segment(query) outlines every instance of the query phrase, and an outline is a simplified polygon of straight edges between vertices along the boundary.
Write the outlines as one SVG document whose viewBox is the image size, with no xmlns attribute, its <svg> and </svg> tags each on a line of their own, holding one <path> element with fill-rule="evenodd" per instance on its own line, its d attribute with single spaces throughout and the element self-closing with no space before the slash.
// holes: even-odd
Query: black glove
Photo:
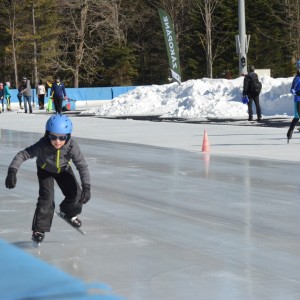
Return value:
<svg viewBox="0 0 300 300">
<path fill-rule="evenodd" d="M 6 176 L 5 184 L 6 188 L 12 189 L 13 188 L 16 186 L 17 180 L 16 173 L 17 175 L 17 169 L 11 168 L 10 168 L 8 170 L 7 178 Z"/>
<path fill-rule="evenodd" d="M 79 202 L 85 204 L 89 201 L 91 197 L 90 186 L 89 184 L 86 184 L 82 186 L 82 190 L 81 197 Z"/>
</svg>

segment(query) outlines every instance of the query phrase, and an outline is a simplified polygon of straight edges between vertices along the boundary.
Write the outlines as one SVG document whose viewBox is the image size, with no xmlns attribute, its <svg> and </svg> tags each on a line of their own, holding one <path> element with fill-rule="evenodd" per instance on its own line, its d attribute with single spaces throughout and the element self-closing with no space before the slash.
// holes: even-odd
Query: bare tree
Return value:
<svg viewBox="0 0 300 300">
<path fill-rule="evenodd" d="M 60 57 L 53 60 L 57 71 L 69 72 L 74 77 L 74 87 L 78 87 L 80 79 L 86 82 L 91 82 L 102 76 L 102 72 L 108 72 L 101 66 L 103 59 L 103 53 L 110 47 L 121 48 L 126 48 L 127 42 L 127 32 L 132 23 L 126 15 L 127 11 L 134 10 L 134 5 L 128 5 L 134 3 L 133 1 L 111 0 L 65 0 L 60 3 L 64 16 L 64 24 L 65 32 L 61 39 L 59 49 Z M 114 70 L 117 73 L 115 77 L 120 77 L 122 82 L 122 74 L 126 74 L 128 67 L 120 66 Z"/>
<path fill-rule="evenodd" d="M 278 0 L 274 6 L 270 5 L 273 3 L 266 3 L 269 7 L 272 16 L 280 23 L 286 28 L 289 33 L 289 36 L 285 38 L 286 43 L 293 49 L 293 53 L 292 64 L 298 59 L 300 59 L 300 0 Z"/>
<path fill-rule="evenodd" d="M 17 5 L 21 3 L 17 0 L 8 0 L 4 1 L 4 6 L 2 9 L 3 14 L 4 12 L 5 18 L 1 20 L 2 23 L 6 28 L 10 36 L 11 44 L 10 46 L 6 48 L 7 55 L 11 55 L 12 65 L 13 63 L 14 76 L 15 84 L 17 84 L 18 80 L 18 75 L 17 58 L 17 54 L 16 37 L 17 33 L 16 22 L 16 17 Z"/>
<path fill-rule="evenodd" d="M 218 24 L 214 17 L 214 13 L 219 4 L 223 0 L 195 0 L 205 28 L 205 34 L 200 34 L 199 39 L 200 37 L 200 42 L 204 49 L 206 53 L 207 73 L 207 77 L 213 78 L 213 63 L 216 57 L 217 57 L 226 50 L 222 45 L 228 39 L 226 35 L 218 36 Z"/>
<path fill-rule="evenodd" d="M 33 57 L 34 75 L 34 81 L 36 87 L 38 84 L 38 73 L 37 56 L 37 46 L 35 38 L 33 41 Z M 35 13 L 34 1 L 32 4 L 32 22 L 33 34 L 33 38 L 35 37 L 36 33 Z"/>
<path fill-rule="evenodd" d="M 176 0 L 178 1 L 170 0 L 146 0 L 149 6 L 153 7 L 157 10 L 159 8 L 164 9 L 168 13 L 172 20 L 174 29 L 179 50 L 179 55 L 181 59 L 184 54 L 180 51 L 184 45 L 182 41 L 184 36 L 190 33 L 192 27 L 192 23 L 190 17 L 189 17 L 192 9 L 194 0 Z M 164 43 L 163 37 L 160 42 Z M 157 16 L 157 21 L 160 22 L 159 18 Z M 185 69 L 180 65 L 181 70 Z"/>
<path fill-rule="evenodd" d="M 157 8 L 163 8 L 170 16 L 173 21 L 174 25 L 174 29 L 177 36 L 178 41 L 180 44 L 180 37 L 191 29 L 191 23 L 187 17 L 188 13 L 190 10 L 192 6 L 194 0 L 179 0 L 175 1 L 171 0 L 147 0 L 147 3 L 151 6 Z"/>
<path fill-rule="evenodd" d="M 96 76 L 99 68 L 97 64 L 101 55 L 101 48 L 108 42 L 110 38 L 119 28 L 113 27 L 116 23 L 110 23 L 109 19 L 115 15 L 115 1 L 99 0 L 65 0 L 60 3 L 64 21 L 62 26 L 66 29 L 60 41 L 59 49 L 60 57 L 53 59 L 54 68 L 57 72 L 62 71 L 72 73 L 74 80 L 74 87 L 78 87 L 80 78 L 87 81 Z M 121 33 L 117 34 L 121 39 Z"/>
</svg>

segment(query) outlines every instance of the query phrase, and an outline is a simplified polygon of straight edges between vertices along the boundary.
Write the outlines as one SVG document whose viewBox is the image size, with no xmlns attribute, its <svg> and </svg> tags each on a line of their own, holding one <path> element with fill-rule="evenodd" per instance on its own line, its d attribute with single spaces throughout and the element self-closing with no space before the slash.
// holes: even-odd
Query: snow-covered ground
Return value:
<svg viewBox="0 0 300 300">
<path fill-rule="evenodd" d="M 84 112 L 91 113 L 102 116 L 144 115 L 160 115 L 164 117 L 179 117 L 192 119 L 211 118 L 247 118 L 247 105 L 243 104 L 241 100 L 242 96 L 243 77 L 231 80 L 223 79 L 211 79 L 205 78 L 197 80 L 191 80 L 184 82 L 180 85 L 176 83 L 161 85 L 154 85 L 143 87 L 139 87 L 110 101 L 103 103 L 99 106 Z M 293 97 L 290 91 L 293 77 L 287 78 L 278 78 L 276 79 L 266 76 L 259 77 L 263 85 L 260 100 L 263 116 L 267 117 L 276 116 L 293 116 Z"/>
</svg>

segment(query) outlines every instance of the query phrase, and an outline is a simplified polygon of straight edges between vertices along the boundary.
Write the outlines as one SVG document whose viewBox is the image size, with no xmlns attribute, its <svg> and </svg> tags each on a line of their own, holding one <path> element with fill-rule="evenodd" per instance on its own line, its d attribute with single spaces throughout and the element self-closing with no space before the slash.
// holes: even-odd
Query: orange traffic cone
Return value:
<svg viewBox="0 0 300 300">
<path fill-rule="evenodd" d="M 204 129 L 204 134 L 202 148 L 202 152 L 210 152 L 210 147 L 208 139 L 207 131 L 205 130 Z"/>
<path fill-rule="evenodd" d="M 210 159 L 210 153 L 208 152 L 207 152 L 203 153 L 204 171 L 205 169 L 205 177 L 208 177 L 209 173 Z"/>
</svg>

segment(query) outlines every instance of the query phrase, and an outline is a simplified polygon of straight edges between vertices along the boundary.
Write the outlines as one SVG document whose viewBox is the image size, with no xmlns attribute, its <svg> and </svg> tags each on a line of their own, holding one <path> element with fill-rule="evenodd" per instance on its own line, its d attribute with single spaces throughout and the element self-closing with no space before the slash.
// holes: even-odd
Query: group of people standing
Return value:
<svg viewBox="0 0 300 300">
<path fill-rule="evenodd" d="M 38 84 L 36 87 L 36 94 L 38 101 L 39 109 L 41 110 L 45 109 L 45 99 L 48 95 L 48 89 L 50 89 L 50 96 L 49 101 L 51 101 L 51 108 L 53 102 L 56 113 L 61 114 L 62 110 L 62 104 L 64 99 L 67 99 L 67 96 L 64 84 L 60 81 L 60 77 L 56 75 L 54 82 L 47 81 L 45 85 L 42 80 L 39 80 Z M 19 102 L 19 106 L 22 111 L 23 109 L 25 113 L 32 113 L 32 109 L 34 106 L 34 100 L 32 103 L 32 92 L 30 80 L 26 77 L 22 77 L 22 78 L 18 86 L 18 92 L 17 97 Z M 5 111 L 4 105 L 6 104 L 7 111 L 11 111 L 11 103 L 10 82 L 6 82 L 5 87 L 0 81 L 0 98 L 1 102 L 0 113 Z"/>
<path fill-rule="evenodd" d="M 30 112 L 28 113 L 32 113 L 32 106 L 34 106 L 34 100 L 32 104 L 31 103 L 31 97 L 32 97 L 30 80 L 25 77 L 22 77 L 22 79 L 18 87 L 18 95 L 17 95 L 19 102 L 20 109 L 25 109 L 25 113 Z M 44 108 L 44 102 L 46 94 L 46 86 L 44 85 L 42 80 L 40 80 L 36 88 L 36 94 L 38 98 L 38 101 L 39 109 L 43 110 Z M 24 100 L 24 108 L 22 105 L 22 97 Z"/>
</svg>

